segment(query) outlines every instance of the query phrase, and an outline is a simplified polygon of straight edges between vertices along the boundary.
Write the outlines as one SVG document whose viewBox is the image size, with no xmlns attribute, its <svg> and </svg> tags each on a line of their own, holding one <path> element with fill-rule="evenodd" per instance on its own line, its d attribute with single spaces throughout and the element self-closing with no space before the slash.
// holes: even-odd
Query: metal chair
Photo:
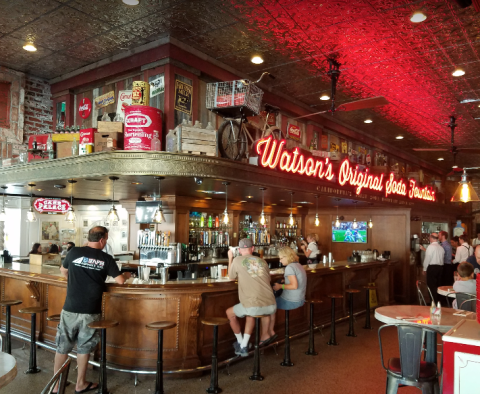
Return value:
<svg viewBox="0 0 480 394">
<path fill-rule="evenodd" d="M 457 292 L 456 295 L 457 305 L 457 309 L 458 309 L 466 311 L 475 312 L 476 314 L 476 301 L 477 299 L 475 294 Z"/>
<path fill-rule="evenodd" d="M 67 383 L 68 376 L 71 360 L 71 358 L 67 358 L 65 362 L 57 372 L 47 384 L 40 394 L 49 394 L 53 393 L 53 390 L 58 381 L 58 389 L 57 394 L 64 394 Z"/>
<path fill-rule="evenodd" d="M 422 281 L 416 281 L 417 292 L 419 301 L 419 305 L 421 305 L 428 306 L 432 301 L 434 299 L 432 294 L 431 291 L 426 283 Z M 430 297 L 429 303 L 426 302 L 424 295 L 424 289 L 427 289 Z"/>
<path fill-rule="evenodd" d="M 443 353 L 441 352 L 441 365 L 439 373 L 436 363 L 421 361 L 424 340 L 427 333 L 434 335 L 441 334 L 439 331 L 429 328 L 405 324 L 395 324 L 393 325 L 384 325 L 380 327 L 378 332 L 380 348 L 382 366 L 387 372 L 387 377 L 386 394 L 393 394 L 397 393 L 399 385 L 413 386 L 421 389 L 423 394 L 431 394 L 440 392 L 438 377 L 442 374 L 443 362 Z M 389 358 L 387 367 L 385 366 L 383 354 L 381 331 L 388 327 L 396 327 L 398 333 L 398 337 L 400 354 L 400 358 Z"/>
</svg>

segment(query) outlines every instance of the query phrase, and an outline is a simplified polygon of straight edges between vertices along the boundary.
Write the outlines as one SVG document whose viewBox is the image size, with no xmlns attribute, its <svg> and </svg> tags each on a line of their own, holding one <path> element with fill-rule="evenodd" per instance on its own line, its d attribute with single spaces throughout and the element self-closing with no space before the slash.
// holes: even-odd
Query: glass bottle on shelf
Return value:
<svg viewBox="0 0 480 394">
<path fill-rule="evenodd" d="M 79 149 L 76 137 L 74 137 L 72 144 L 72 156 L 77 156 L 79 152 Z"/>
<path fill-rule="evenodd" d="M 210 215 L 209 214 L 208 221 L 208 227 L 211 228 L 212 228 L 213 224 L 212 216 Z"/>
<path fill-rule="evenodd" d="M 37 144 L 36 135 L 34 135 L 32 143 L 32 149 L 36 150 L 38 146 Z"/>
<path fill-rule="evenodd" d="M 158 131 L 154 130 L 154 135 L 151 142 L 151 151 L 160 151 L 161 149 L 161 143 L 158 137 Z"/>
<path fill-rule="evenodd" d="M 105 111 L 101 119 L 101 121 L 111 122 L 110 116 L 109 116 L 107 111 L 105 109 Z"/>
<path fill-rule="evenodd" d="M 215 226 L 217 229 L 220 225 L 218 214 L 215 219 Z"/>
<path fill-rule="evenodd" d="M 202 214 L 200 218 L 200 227 L 204 228 L 203 227 L 205 226 L 204 219 L 204 215 Z"/>
</svg>

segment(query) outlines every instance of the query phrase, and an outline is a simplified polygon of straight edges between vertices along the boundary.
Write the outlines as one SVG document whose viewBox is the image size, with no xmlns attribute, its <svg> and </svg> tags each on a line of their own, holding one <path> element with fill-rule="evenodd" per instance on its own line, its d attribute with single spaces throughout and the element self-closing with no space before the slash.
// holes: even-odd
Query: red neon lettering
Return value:
<svg viewBox="0 0 480 394">
<path fill-rule="evenodd" d="M 348 160 L 344 160 L 340 168 L 339 175 L 339 182 L 342 186 L 348 183 L 353 186 L 356 186 L 356 195 L 360 194 L 363 188 L 366 188 L 371 190 L 382 191 L 383 189 L 383 179 L 384 173 L 379 177 L 372 175 L 368 173 L 368 167 L 364 172 L 360 172 L 357 165 L 353 171 Z"/>
<path fill-rule="evenodd" d="M 273 140 L 273 136 L 270 136 L 257 142 L 256 148 L 257 154 L 261 155 L 260 165 L 264 167 L 268 167 L 272 169 L 276 168 L 277 166 L 283 171 L 294 173 L 305 174 L 308 176 L 318 176 L 318 178 L 323 179 L 332 180 L 334 176 L 333 173 L 332 165 L 327 158 L 325 162 L 311 158 L 305 159 L 304 155 L 300 153 L 299 149 L 295 148 L 294 152 L 289 152 L 283 149 L 287 141 L 283 140 L 279 141 Z"/>
<path fill-rule="evenodd" d="M 420 199 L 428 201 L 436 201 L 435 192 L 431 187 L 427 186 L 420 188 L 416 186 L 416 182 L 414 179 L 410 179 L 410 189 L 408 195 L 409 199 Z"/>
<path fill-rule="evenodd" d="M 385 196 L 387 197 L 391 194 L 396 194 L 405 196 L 407 194 L 406 190 L 406 186 L 403 180 L 403 179 L 397 181 L 394 179 L 394 175 L 392 172 L 389 179 L 386 183 Z"/>
</svg>

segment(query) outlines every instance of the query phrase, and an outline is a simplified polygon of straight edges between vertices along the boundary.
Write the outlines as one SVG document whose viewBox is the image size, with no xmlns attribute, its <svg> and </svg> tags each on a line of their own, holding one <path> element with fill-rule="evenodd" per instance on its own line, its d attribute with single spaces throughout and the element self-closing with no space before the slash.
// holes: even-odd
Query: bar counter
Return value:
<svg viewBox="0 0 480 394">
<path fill-rule="evenodd" d="M 107 331 L 107 361 L 117 366 L 130 369 L 154 369 L 156 365 L 157 345 L 157 333 L 144 329 L 147 323 L 162 320 L 169 320 L 177 322 L 177 328 L 164 332 L 164 370 L 191 369 L 211 363 L 213 328 L 200 324 L 203 317 L 225 316 L 225 310 L 238 302 L 237 282 L 223 279 L 214 280 L 201 278 L 194 280 L 168 281 L 165 285 L 153 279 L 147 284 L 125 284 L 107 283 L 102 303 L 102 317 L 119 321 L 120 325 Z M 12 332 L 30 333 L 30 318 L 18 313 L 18 309 L 31 306 L 48 306 L 48 312 L 37 317 L 37 334 L 38 340 L 55 345 L 56 324 L 46 320 L 47 315 L 60 314 L 66 295 L 67 280 L 61 276 L 59 268 L 55 267 L 15 263 L 0 265 L 1 299 L 18 299 L 24 302 L 12 308 Z M 315 324 L 320 325 L 329 321 L 330 311 L 330 301 L 326 296 L 331 293 L 345 294 L 343 290 L 350 287 L 362 290 L 354 299 L 354 312 L 365 311 L 365 292 L 362 287 L 372 282 L 376 283 L 379 306 L 393 303 L 393 266 L 397 261 L 354 263 L 344 261 L 331 264 L 319 264 L 314 270 L 305 265 L 307 276 L 307 287 L 306 298 L 316 297 L 325 301 L 315 309 Z M 234 356 L 233 345 L 235 338 L 228 324 L 219 328 L 219 361 Z M 306 331 L 308 327 L 308 307 L 306 306 L 290 312 L 290 335 Z M 277 311 L 276 330 L 280 340 L 284 334 L 284 311 Z M 346 297 L 337 304 L 337 318 L 348 316 Z M 272 282 L 283 275 L 283 269 L 271 270 Z M 3 327 L 5 323 L 5 311 L 3 308 L 1 319 Z"/>
</svg>

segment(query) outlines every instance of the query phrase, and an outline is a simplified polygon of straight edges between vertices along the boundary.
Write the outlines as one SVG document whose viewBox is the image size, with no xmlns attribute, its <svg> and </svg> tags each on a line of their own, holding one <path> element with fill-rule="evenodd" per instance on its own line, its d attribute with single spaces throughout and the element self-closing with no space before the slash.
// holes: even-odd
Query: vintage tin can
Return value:
<svg viewBox="0 0 480 394">
<path fill-rule="evenodd" d="M 94 149 L 94 144 L 92 143 L 81 143 L 79 146 L 79 155 L 84 155 L 93 153 Z"/>
<path fill-rule="evenodd" d="M 133 81 L 132 90 L 132 105 L 137 105 L 148 106 L 149 104 L 150 91 L 150 86 L 148 82 L 140 81 Z"/>
<path fill-rule="evenodd" d="M 133 105 L 125 108 L 124 141 L 124 150 L 151 150 L 152 139 L 155 133 L 158 133 L 158 138 L 162 141 L 162 112 L 158 109 L 153 107 L 137 105 Z"/>
</svg>

